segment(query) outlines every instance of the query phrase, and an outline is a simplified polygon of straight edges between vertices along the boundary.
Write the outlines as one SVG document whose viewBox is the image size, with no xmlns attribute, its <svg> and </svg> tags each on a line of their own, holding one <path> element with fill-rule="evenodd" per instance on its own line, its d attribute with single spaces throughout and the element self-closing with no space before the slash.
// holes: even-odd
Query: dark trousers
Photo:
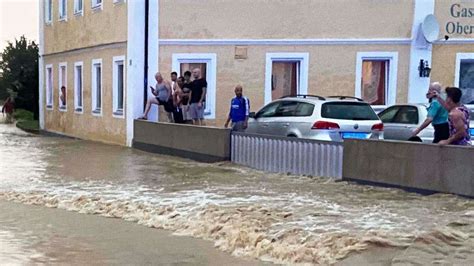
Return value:
<svg viewBox="0 0 474 266">
<path fill-rule="evenodd" d="M 173 110 L 173 114 L 174 122 L 177 123 L 184 123 L 182 108 L 176 108 L 176 106 Z"/>
<path fill-rule="evenodd" d="M 445 123 L 433 125 L 434 129 L 434 138 L 433 143 L 438 143 L 442 140 L 444 140 L 448 139 L 450 134 L 449 129 L 449 123 Z"/>
</svg>

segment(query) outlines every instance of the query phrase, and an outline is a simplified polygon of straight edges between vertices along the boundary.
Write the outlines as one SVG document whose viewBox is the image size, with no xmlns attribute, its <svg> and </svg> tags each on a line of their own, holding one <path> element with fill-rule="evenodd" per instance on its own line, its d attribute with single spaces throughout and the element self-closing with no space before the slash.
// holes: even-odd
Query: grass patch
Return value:
<svg viewBox="0 0 474 266">
<path fill-rule="evenodd" d="M 39 130 L 39 122 L 38 120 L 34 120 L 34 115 L 32 112 L 22 109 L 17 109 L 13 114 L 14 119 L 17 121 L 16 126 L 21 129 L 27 131 L 33 131 L 35 132 Z"/>
</svg>

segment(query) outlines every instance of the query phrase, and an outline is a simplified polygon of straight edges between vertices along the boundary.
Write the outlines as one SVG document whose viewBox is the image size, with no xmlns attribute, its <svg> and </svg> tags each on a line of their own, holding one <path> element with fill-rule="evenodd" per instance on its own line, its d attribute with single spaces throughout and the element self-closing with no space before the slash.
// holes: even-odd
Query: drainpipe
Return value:
<svg viewBox="0 0 474 266">
<path fill-rule="evenodd" d="M 149 34 L 148 35 L 149 23 L 149 0 L 145 0 L 145 16 L 144 44 L 144 96 L 143 109 L 145 109 L 148 97 L 148 42 L 149 42 L 148 38 Z"/>
</svg>

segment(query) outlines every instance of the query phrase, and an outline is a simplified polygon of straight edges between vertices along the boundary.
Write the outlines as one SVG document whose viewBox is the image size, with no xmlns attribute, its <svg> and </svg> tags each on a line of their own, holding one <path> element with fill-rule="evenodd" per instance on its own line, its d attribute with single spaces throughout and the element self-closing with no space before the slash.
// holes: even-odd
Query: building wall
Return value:
<svg viewBox="0 0 474 266">
<path fill-rule="evenodd" d="M 46 24 L 44 28 L 44 53 L 48 54 L 94 46 L 111 43 L 122 42 L 127 41 L 127 5 L 124 1 L 114 5 L 113 0 L 103 0 L 103 9 L 91 9 L 91 0 L 84 0 L 83 15 L 74 15 L 74 0 L 67 0 L 67 21 L 59 21 L 59 0 L 53 0 L 53 18 L 51 24 Z"/>
<path fill-rule="evenodd" d="M 216 121 L 208 121 L 208 124 L 222 126 L 228 113 L 230 99 L 234 96 L 234 87 L 240 83 L 244 88 L 244 94 L 250 99 L 252 111 L 256 111 L 264 105 L 265 67 L 266 52 L 302 52 L 309 53 L 308 88 L 308 93 L 324 96 L 337 95 L 354 95 L 355 91 L 356 67 L 357 52 L 368 52 L 375 51 L 398 52 L 399 56 L 398 69 L 397 95 L 396 102 L 407 102 L 408 70 L 410 45 L 342 45 L 330 46 L 326 45 L 318 46 L 247 46 L 247 53 L 248 59 L 234 59 L 234 46 L 160 46 L 160 63 L 159 70 L 167 76 L 172 70 L 172 53 L 216 53 L 217 57 L 216 106 Z"/>
<path fill-rule="evenodd" d="M 259 0 L 209 0 L 205 1 L 185 0 L 160 0 L 160 38 L 173 39 L 182 38 L 187 39 L 218 38 L 255 38 L 259 39 L 274 38 L 363 38 L 376 37 L 380 38 L 399 37 L 410 37 L 413 18 L 413 0 L 388 0 L 384 1 L 368 0 L 343 0 L 321 1 L 307 0 L 291 1 L 279 0 L 275 1 Z"/>
<path fill-rule="evenodd" d="M 113 116 L 113 94 L 112 87 L 113 77 L 113 57 L 118 56 L 125 55 L 126 51 L 125 46 L 117 48 L 113 48 L 90 51 L 77 52 L 45 57 L 45 66 L 53 64 L 53 110 L 45 108 L 45 125 L 47 130 L 85 139 L 89 139 L 124 145 L 126 139 L 125 130 L 126 122 L 124 118 L 117 118 Z M 91 94 L 92 90 L 91 77 L 93 59 L 102 59 L 102 116 L 94 116 L 92 113 L 92 99 Z M 83 61 L 83 113 L 76 113 L 74 109 L 74 63 Z M 67 107 L 66 112 L 59 110 L 59 64 L 67 61 Z M 44 99 L 43 105 L 47 105 Z"/>
<path fill-rule="evenodd" d="M 126 119 L 113 117 L 113 56 L 127 56 L 127 4 L 125 0 L 114 4 L 112 0 L 104 0 L 101 8 L 92 9 L 91 0 L 83 0 L 83 15 L 74 15 L 74 0 L 67 0 L 67 20 L 59 21 L 59 0 L 53 0 L 52 13 L 53 17 L 51 23 L 44 23 L 42 33 L 44 40 L 42 57 L 44 64 L 42 71 L 44 75 L 46 66 L 51 64 L 53 68 L 53 109 L 46 108 L 46 92 L 40 103 L 43 107 L 45 130 L 76 137 L 124 145 L 126 141 Z M 92 100 L 91 96 L 92 88 L 91 79 L 92 59 L 102 59 L 102 116 L 93 116 L 92 111 Z M 74 111 L 74 62 L 83 62 L 83 111 L 80 115 Z M 59 110 L 59 64 L 67 62 L 67 111 Z M 40 90 L 46 91 L 46 84 L 41 84 Z M 125 73 L 128 67 L 124 67 Z M 41 8 L 45 7 L 44 2 Z"/>
</svg>

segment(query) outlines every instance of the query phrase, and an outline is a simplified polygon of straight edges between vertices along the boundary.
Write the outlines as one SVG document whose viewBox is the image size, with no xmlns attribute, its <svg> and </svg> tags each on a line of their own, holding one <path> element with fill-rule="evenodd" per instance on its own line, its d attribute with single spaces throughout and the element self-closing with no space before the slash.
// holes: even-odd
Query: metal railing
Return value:
<svg viewBox="0 0 474 266">
<path fill-rule="evenodd" d="M 342 143 L 319 141 L 313 140 L 270 136 L 262 135 L 233 132 L 231 138 L 231 161 L 238 164 L 265 171 L 281 173 L 288 173 L 298 175 L 323 176 L 326 177 L 342 178 L 343 156 L 343 147 Z"/>
</svg>

